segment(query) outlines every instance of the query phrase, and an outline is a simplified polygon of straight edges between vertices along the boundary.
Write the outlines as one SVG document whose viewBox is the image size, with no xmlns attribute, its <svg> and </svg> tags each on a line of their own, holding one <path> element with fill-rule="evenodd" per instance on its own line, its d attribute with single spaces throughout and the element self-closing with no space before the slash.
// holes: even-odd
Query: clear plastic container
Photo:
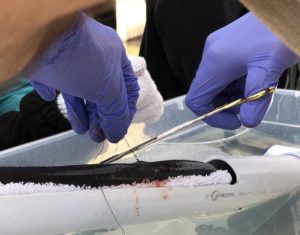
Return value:
<svg viewBox="0 0 300 235">
<path fill-rule="evenodd" d="M 147 161 L 152 161 L 170 159 L 188 159 L 200 161 L 210 156 L 255 155 L 263 155 L 267 149 L 273 145 L 278 144 L 296 147 L 300 147 L 300 92 L 296 91 L 279 90 L 275 93 L 272 105 L 262 123 L 258 127 L 251 129 L 243 128 L 233 131 L 226 131 L 210 127 L 201 122 L 188 128 L 183 131 L 120 160 L 122 162 L 136 161 L 134 157 Z M 71 131 L 33 142 L 0 152 L 0 166 L 15 165 L 19 166 L 26 165 L 47 165 L 45 166 L 79 164 L 100 162 L 113 154 L 123 151 L 195 117 L 193 113 L 187 109 L 184 103 L 184 96 L 165 102 L 165 111 L 160 120 L 154 123 L 138 123 L 132 124 L 125 139 L 116 145 L 110 144 L 97 144 L 92 142 L 87 135 L 77 136 Z M 271 234 L 300 235 L 300 197 L 299 192 L 291 192 L 290 194 L 256 206 L 237 213 L 204 220 L 196 216 L 186 217 L 141 224 L 125 225 L 121 224 L 122 228 L 111 231 L 96 230 L 88 232 L 79 232 L 71 234 L 106 234 L 110 235 L 119 234 L 193 234 L 197 235 L 218 234 L 224 235 L 251 234 Z"/>
<path fill-rule="evenodd" d="M 277 144 L 300 147 L 300 92 L 296 91 L 281 90 L 277 90 L 274 96 L 273 102 L 266 116 L 261 124 L 257 128 L 249 129 L 243 127 L 234 131 L 227 131 L 210 127 L 204 123 L 200 122 L 156 144 L 144 149 L 134 155 L 141 157 L 145 160 L 172 159 L 177 158 L 201 160 L 209 156 L 246 155 L 261 155 L 271 146 Z M 56 165 L 69 165 L 101 162 L 104 159 L 114 154 L 121 152 L 182 123 L 195 118 L 195 115 L 184 105 L 184 97 L 179 97 L 165 102 L 165 111 L 161 118 L 156 122 L 152 123 L 136 123 L 132 124 L 126 137 L 117 144 L 111 144 L 106 142 L 102 144 L 95 143 L 90 140 L 88 134 L 81 136 L 77 135 L 72 131 L 67 132 L 22 145 L 6 150 L 0 152 L 0 165 L 43 165 L 47 166 Z M 122 161 L 132 160 L 132 158 L 125 158 Z"/>
<path fill-rule="evenodd" d="M 258 155 L 263 155 L 270 146 L 277 145 L 283 145 L 296 147 L 300 147 L 300 98 L 299 100 L 300 91 L 277 90 L 275 94 L 272 104 L 267 114 L 262 122 L 258 127 L 251 129 L 243 127 L 237 130 L 229 131 L 210 127 L 202 122 L 193 125 L 158 143 L 148 147 L 135 154 L 142 160 L 145 160 L 180 159 L 203 160 L 211 156 L 228 156 L 237 155 L 241 156 Z M 184 97 L 181 97 L 165 102 L 165 112 L 159 121 L 155 123 L 146 123 L 141 126 L 134 127 L 137 124 L 133 124 L 126 138 L 128 144 L 132 147 L 139 143 L 157 135 L 182 123 L 195 118 L 195 115 L 184 105 Z M 139 134 L 139 138 L 135 137 Z"/>
<path fill-rule="evenodd" d="M 81 136 L 76 134 L 72 131 L 68 131 L 53 136 L 28 143 L 12 148 L 0 152 L 0 166 L 52 166 L 84 164 L 93 161 L 99 154 L 103 148 L 103 144 L 93 143 L 87 135 L 83 135 Z"/>
</svg>

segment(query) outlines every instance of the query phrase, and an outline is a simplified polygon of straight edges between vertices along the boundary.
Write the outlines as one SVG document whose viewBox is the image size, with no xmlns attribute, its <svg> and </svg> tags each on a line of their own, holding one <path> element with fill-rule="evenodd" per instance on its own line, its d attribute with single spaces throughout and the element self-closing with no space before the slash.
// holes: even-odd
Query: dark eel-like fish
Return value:
<svg viewBox="0 0 300 235">
<path fill-rule="evenodd" d="M 92 187 L 107 186 L 115 186 L 125 184 L 141 183 L 147 181 L 166 180 L 170 177 L 196 175 L 206 176 L 216 171 L 220 167 L 216 167 L 212 164 L 194 161 L 182 160 L 170 160 L 166 161 L 148 162 L 141 161 L 131 164 L 106 164 L 84 165 L 63 166 L 53 167 L 0 167 L 0 182 L 4 184 L 11 183 L 46 183 L 65 184 L 79 186 L 88 186 Z"/>
</svg>

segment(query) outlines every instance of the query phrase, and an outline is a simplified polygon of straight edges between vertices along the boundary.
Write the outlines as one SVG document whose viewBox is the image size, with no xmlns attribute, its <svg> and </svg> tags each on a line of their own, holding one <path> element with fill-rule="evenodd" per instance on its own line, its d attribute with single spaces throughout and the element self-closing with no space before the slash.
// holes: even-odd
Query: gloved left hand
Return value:
<svg viewBox="0 0 300 235">
<path fill-rule="evenodd" d="M 80 18 L 76 24 L 60 36 L 47 50 L 36 63 L 31 66 L 29 77 L 32 84 L 42 98 L 46 100 L 51 100 L 55 99 L 55 89 L 61 91 L 65 100 L 69 118 L 72 128 L 79 134 L 85 133 L 89 129 L 90 137 L 97 142 L 103 141 L 106 137 L 111 142 L 116 142 L 124 137 L 136 111 L 136 104 L 138 97 L 139 88 L 136 77 L 132 69 L 130 62 L 127 57 L 121 41 L 114 30 L 97 22 L 85 15 L 81 13 Z"/>
<path fill-rule="evenodd" d="M 269 87 L 275 87 L 282 73 L 288 68 L 299 61 L 299 57 L 284 44 L 265 26 L 250 12 L 237 20 L 213 33 L 207 38 L 201 62 L 186 98 L 186 104 L 196 115 L 200 116 L 225 103 L 230 102 L 239 98 L 250 96 Z M 255 127 L 261 122 L 268 109 L 272 96 L 268 95 L 261 99 L 243 104 L 239 107 L 232 108 L 213 115 L 203 120 L 212 126 L 227 129 L 238 129 L 242 124 L 247 127 Z"/>
</svg>

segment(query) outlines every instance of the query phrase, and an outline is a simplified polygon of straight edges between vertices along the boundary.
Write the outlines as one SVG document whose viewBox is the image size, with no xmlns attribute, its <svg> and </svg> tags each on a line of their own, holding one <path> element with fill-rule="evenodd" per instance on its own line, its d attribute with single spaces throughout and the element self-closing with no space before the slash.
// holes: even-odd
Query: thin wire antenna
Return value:
<svg viewBox="0 0 300 235">
<path fill-rule="evenodd" d="M 125 235 L 125 232 L 123 228 L 117 218 L 107 198 L 103 190 L 103 187 L 100 187 L 101 192 L 103 197 L 106 202 L 107 205 L 113 217 L 121 230 L 122 234 Z M 97 156 L 101 155 L 103 152 L 103 151 L 105 148 L 106 141 L 103 141 L 103 144 L 100 150 L 99 151 Z M 93 164 L 96 164 L 97 159 L 98 157 L 94 159 Z M 118 148 L 118 145 L 117 145 L 115 150 L 114 153 L 116 153 Z"/>
<path fill-rule="evenodd" d="M 138 162 L 141 160 L 139 160 L 137 155 L 135 151 L 134 152 L 132 147 L 131 149 L 131 145 L 130 147 L 128 140 L 127 142 L 126 136 L 124 139 L 126 143 L 129 148 L 129 150 L 132 150 L 132 153 L 136 161 Z"/>
<path fill-rule="evenodd" d="M 124 230 L 117 218 L 111 207 L 105 194 L 102 187 L 100 187 L 102 194 L 105 200 L 112 215 L 117 223 L 123 234 L 124 235 L 125 235 L 125 231 Z"/>
</svg>

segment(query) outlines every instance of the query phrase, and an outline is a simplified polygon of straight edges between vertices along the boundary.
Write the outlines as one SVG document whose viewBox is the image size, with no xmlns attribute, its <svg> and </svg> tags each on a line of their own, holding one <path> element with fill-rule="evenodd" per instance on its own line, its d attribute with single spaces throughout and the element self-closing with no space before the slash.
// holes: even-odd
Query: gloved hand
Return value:
<svg viewBox="0 0 300 235">
<path fill-rule="evenodd" d="M 186 97 L 186 104 L 195 114 L 199 116 L 211 110 L 215 107 L 241 97 L 247 97 L 268 87 L 276 85 L 283 71 L 297 62 L 299 58 L 266 28 L 251 12 L 242 17 L 227 26 L 220 29 L 210 35 L 207 39 L 204 50 L 202 59 L 190 89 Z M 262 99 L 244 104 L 239 107 L 216 114 L 204 120 L 211 126 L 227 129 L 235 129 L 240 127 L 241 123 L 248 127 L 255 127 L 260 123 L 266 112 L 271 101 L 271 94 Z"/>
<path fill-rule="evenodd" d="M 114 30 L 97 22 L 85 15 L 81 13 L 80 18 L 76 24 L 64 33 L 54 42 L 50 46 L 37 62 L 31 66 L 29 77 L 32 84 L 42 98 L 49 101 L 55 99 L 55 89 L 61 91 L 65 100 L 69 119 L 73 129 L 80 134 L 84 133 L 89 129 L 90 137 L 97 142 L 103 141 L 106 137 L 111 142 L 116 142 L 124 137 L 136 111 L 136 104 L 138 97 L 139 88 L 136 77 L 132 69 L 130 62 L 127 57 L 121 41 Z"/>
</svg>

